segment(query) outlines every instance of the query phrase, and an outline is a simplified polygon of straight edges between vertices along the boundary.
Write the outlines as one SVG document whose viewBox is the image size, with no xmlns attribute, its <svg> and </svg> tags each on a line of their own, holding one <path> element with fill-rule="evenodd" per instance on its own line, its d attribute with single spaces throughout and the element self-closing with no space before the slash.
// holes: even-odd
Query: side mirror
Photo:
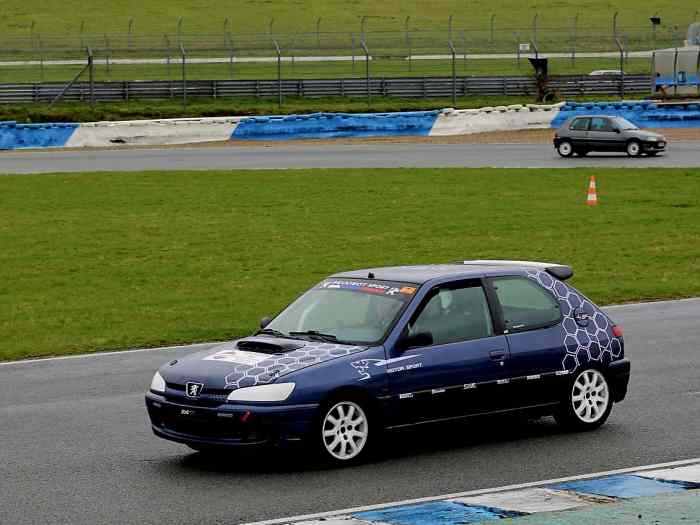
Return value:
<svg viewBox="0 0 700 525">
<path fill-rule="evenodd" d="M 431 333 L 427 332 L 423 332 L 407 336 L 400 340 L 399 345 L 399 350 L 407 350 L 411 348 L 425 347 L 432 345 L 434 341 Z"/>
<path fill-rule="evenodd" d="M 262 318 L 260 322 L 260 329 L 264 329 L 265 327 L 269 325 L 272 320 L 272 317 L 268 316 L 266 316 Z"/>
</svg>

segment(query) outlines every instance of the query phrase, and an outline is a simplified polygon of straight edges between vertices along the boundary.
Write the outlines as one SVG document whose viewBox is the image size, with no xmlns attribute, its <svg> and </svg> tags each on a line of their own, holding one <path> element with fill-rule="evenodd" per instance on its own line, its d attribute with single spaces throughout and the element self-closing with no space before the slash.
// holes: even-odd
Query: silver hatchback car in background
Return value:
<svg viewBox="0 0 700 525">
<path fill-rule="evenodd" d="M 594 115 L 582 115 L 569 118 L 564 123 L 555 133 L 553 142 L 556 150 L 563 157 L 569 157 L 573 154 L 583 156 L 592 151 L 615 151 L 626 152 L 628 156 L 634 157 L 643 154 L 653 156 L 665 150 L 667 142 L 663 135 L 640 129 L 632 123 L 622 117 Z"/>
</svg>

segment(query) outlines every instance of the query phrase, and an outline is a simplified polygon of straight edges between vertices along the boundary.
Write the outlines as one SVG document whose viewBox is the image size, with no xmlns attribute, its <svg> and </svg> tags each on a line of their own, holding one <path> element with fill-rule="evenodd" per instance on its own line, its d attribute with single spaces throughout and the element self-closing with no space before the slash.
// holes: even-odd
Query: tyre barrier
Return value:
<svg viewBox="0 0 700 525">
<path fill-rule="evenodd" d="M 552 122 L 551 127 L 556 128 L 562 125 L 565 120 L 576 115 L 611 115 L 623 117 L 641 128 L 691 128 L 700 127 L 700 103 L 659 105 L 650 101 L 622 101 L 620 102 L 573 103 L 567 103 L 562 106 L 557 116 Z"/>
<path fill-rule="evenodd" d="M 681 128 L 700 127 L 700 104 L 658 105 L 649 101 L 623 101 L 590 103 L 563 103 L 548 105 L 514 105 L 465 110 L 448 109 L 431 111 L 353 114 L 343 113 L 319 113 L 308 115 L 249 117 L 226 117 L 191 119 L 174 119 L 87 123 L 19 124 L 13 121 L 0 123 L 0 149 L 76 147 L 111 147 L 125 145 L 162 145 L 235 140 L 252 141 L 271 140 L 320 139 L 344 137 L 444 136 L 485 132 L 557 128 L 569 117 L 584 114 L 601 114 L 622 116 L 642 128 Z"/>
<path fill-rule="evenodd" d="M 347 137 L 406 136 L 425 136 L 429 134 L 440 112 L 436 110 L 430 111 L 358 114 L 338 113 L 319 113 L 308 115 L 301 115 L 258 117 L 250 117 L 241 121 L 230 137 L 238 140 L 274 140 L 297 139 L 317 139 Z"/>
</svg>

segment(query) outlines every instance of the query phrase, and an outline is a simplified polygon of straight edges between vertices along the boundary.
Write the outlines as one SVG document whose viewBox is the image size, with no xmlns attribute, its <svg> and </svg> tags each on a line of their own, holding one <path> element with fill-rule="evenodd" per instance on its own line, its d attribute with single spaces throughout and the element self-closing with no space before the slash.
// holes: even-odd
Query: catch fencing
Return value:
<svg viewBox="0 0 700 525">
<path fill-rule="evenodd" d="M 265 99 L 293 96 L 306 98 L 339 97 L 367 98 L 376 97 L 395 97 L 454 98 L 472 95 L 487 96 L 532 96 L 539 93 L 534 78 L 522 76 L 488 76 L 482 77 L 464 76 L 438 77 L 310 79 L 254 80 L 125 81 L 118 82 L 76 82 L 66 89 L 65 83 L 0 83 L 0 103 L 27 103 L 50 102 L 62 93 L 62 100 L 91 102 L 102 101 L 155 100 L 170 99 L 247 97 Z M 551 76 L 548 85 L 549 92 L 562 97 L 586 95 L 620 95 L 643 94 L 651 92 L 652 80 L 651 75 L 601 76 Z"/>
</svg>

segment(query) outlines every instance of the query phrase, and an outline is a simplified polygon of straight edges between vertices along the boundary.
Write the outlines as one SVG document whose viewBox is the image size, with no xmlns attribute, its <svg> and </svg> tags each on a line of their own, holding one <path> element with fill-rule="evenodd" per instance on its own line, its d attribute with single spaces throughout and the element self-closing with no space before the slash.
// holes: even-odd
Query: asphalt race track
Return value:
<svg viewBox="0 0 700 525">
<path fill-rule="evenodd" d="M 111 150 L 62 151 L 0 151 L 0 173 L 105 171 L 226 169 L 267 168 L 272 169 L 295 168 L 466 167 L 535 167 L 551 168 L 574 167 L 697 167 L 700 156 L 698 142 L 673 142 L 666 154 L 653 158 L 647 157 L 629 158 L 624 154 L 591 154 L 584 158 L 560 158 L 549 144 L 441 144 L 419 143 L 355 144 L 308 144 L 265 146 L 172 147 L 168 148 Z"/>
<path fill-rule="evenodd" d="M 190 352 L 192 348 L 162 349 L 43 361 L 0 364 L 0 524 L 66 523 L 231 524 L 405 499 L 690 458 L 700 456 L 700 324 L 700 298 L 691 300 L 612 307 L 609 314 L 624 326 L 628 357 L 632 360 L 632 379 L 627 400 L 615 408 L 608 423 L 595 433 L 562 434 L 550 418 L 529 422 L 511 419 L 485 420 L 392 433 L 380 459 L 354 468 L 327 470 L 311 465 L 303 454 L 278 452 L 239 453 L 211 462 L 185 447 L 154 438 L 148 426 L 142 397 L 155 368 L 166 360 Z"/>
</svg>

